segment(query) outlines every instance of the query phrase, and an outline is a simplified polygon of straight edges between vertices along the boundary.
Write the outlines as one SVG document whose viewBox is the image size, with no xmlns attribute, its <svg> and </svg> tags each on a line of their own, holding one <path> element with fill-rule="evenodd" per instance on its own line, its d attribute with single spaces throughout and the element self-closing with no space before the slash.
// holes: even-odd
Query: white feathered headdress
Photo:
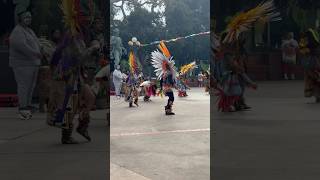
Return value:
<svg viewBox="0 0 320 180">
<path fill-rule="evenodd" d="M 152 52 L 151 55 L 151 63 L 155 69 L 155 72 L 158 78 L 158 80 L 162 79 L 162 76 L 167 69 L 165 68 L 169 67 L 173 75 L 173 77 L 176 77 L 175 63 L 172 56 L 171 55 L 164 43 L 165 42 L 160 42 L 159 46 L 158 47 L 161 51 L 161 52 L 158 50 Z"/>
</svg>

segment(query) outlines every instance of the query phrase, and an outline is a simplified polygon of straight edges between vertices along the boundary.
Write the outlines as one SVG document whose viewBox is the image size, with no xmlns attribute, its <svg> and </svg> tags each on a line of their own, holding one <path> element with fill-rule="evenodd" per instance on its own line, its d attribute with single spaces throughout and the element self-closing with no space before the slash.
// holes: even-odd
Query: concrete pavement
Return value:
<svg viewBox="0 0 320 180">
<path fill-rule="evenodd" d="M 213 176 L 213 180 L 316 180 L 320 179 L 320 173 L 319 169 L 320 165 L 320 105 L 314 103 L 314 99 L 308 99 L 303 97 L 303 81 L 281 81 L 277 82 L 261 82 L 258 91 L 247 91 L 247 103 L 253 107 L 252 111 L 231 113 L 226 114 L 214 111 L 212 117 L 216 133 L 214 137 Z"/>
<path fill-rule="evenodd" d="M 123 100 L 116 100 L 113 96 L 111 99 L 111 125 L 110 129 L 111 167 L 111 180 L 142 180 L 146 179 L 159 180 L 210 180 L 210 113 L 210 96 L 205 93 L 203 88 L 192 88 L 188 97 L 184 98 L 175 97 L 174 110 L 176 116 L 164 116 L 164 107 L 168 98 L 152 97 L 152 102 L 145 102 L 140 98 L 140 107 L 129 108 L 127 103 Z M 125 175 L 121 176 L 121 172 L 126 172 Z"/>
<path fill-rule="evenodd" d="M 105 111 L 96 111 L 91 114 L 92 119 L 91 124 L 90 131 L 93 141 L 89 144 L 80 136 L 74 132 L 74 137 L 82 143 L 75 145 L 60 145 L 60 138 L 61 130 L 59 129 L 50 127 L 45 124 L 45 114 L 36 113 L 31 121 L 22 121 L 17 119 L 16 108 L 0 108 L 0 180 L 19 180 L 23 179 L 42 180 L 71 180 L 69 179 L 85 180 L 92 179 L 103 180 L 107 179 L 107 159 L 107 136 L 106 115 Z"/>
<path fill-rule="evenodd" d="M 252 111 L 231 113 L 220 113 L 213 109 L 211 116 L 215 129 L 214 143 L 213 172 L 211 179 L 220 180 L 320 180 L 320 130 L 320 105 L 313 103 L 314 99 L 303 98 L 303 81 L 282 81 L 280 82 L 260 82 L 258 91 L 248 90 L 247 95 L 248 104 L 253 107 Z M 110 168 L 112 180 L 181 180 L 205 180 L 210 179 L 210 145 L 209 96 L 204 94 L 202 89 L 196 88 L 189 92 L 190 96 L 186 98 L 176 98 L 174 109 L 176 116 L 164 116 L 163 107 L 166 102 L 166 98 L 152 98 L 153 102 L 140 102 L 140 107 L 134 108 L 128 108 L 128 103 L 111 98 L 111 161 Z M 97 111 L 92 113 L 93 118 L 90 130 L 94 142 L 86 143 L 76 132 L 74 137 L 84 143 L 77 145 L 70 145 L 66 146 L 60 144 L 60 130 L 45 125 L 45 114 L 36 113 L 32 121 L 21 121 L 16 118 L 16 108 L 0 108 L 0 179 L 11 180 L 31 179 L 35 180 L 92 179 L 107 179 L 107 135 L 108 135 L 105 117 L 105 111 Z"/>
</svg>

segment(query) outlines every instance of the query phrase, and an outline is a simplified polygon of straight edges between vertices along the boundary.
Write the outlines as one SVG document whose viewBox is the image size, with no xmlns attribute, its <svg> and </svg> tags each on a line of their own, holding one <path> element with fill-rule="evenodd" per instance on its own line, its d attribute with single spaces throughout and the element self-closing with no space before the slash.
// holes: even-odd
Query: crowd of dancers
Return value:
<svg viewBox="0 0 320 180">
<path fill-rule="evenodd" d="M 188 97 L 187 91 L 191 89 L 188 85 L 189 75 L 194 69 L 198 68 L 195 62 L 190 63 L 185 65 L 181 67 L 180 71 L 177 71 L 173 57 L 170 53 L 163 41 L 158 46 L 158 50 L 151 53 L 151 58 L 152 64 L 155 69 L 156 77 L 152 78 L 145 78 L 139 69 L 137 65 L 135 54 L 131 51 L 129 55 L 129 65 L 130 67 L 128 73 L 121 73 L 120 68 L 122 67 L 117 66 L 113 73 L 113 82 L 115 89 L 115 94 L 117 99 L 121 99 L 121 96 L 124 96 L 125 101 L 129 102 L 129 107 L 138 106 L 139 97 L 143 95 L 143 100 L 146 102 L 151 101 L 151 96 L 158 96 L 162 97 L 167 96 L 168 98 L 167 104 L 165 106 L 164 110 L 166 115 L 174 115 L 172 108 L 173 104 L 175 100 L 174 95 L 175 89 L 179 97 Z M 206 92 L 209 92 L 209 73 L 206 71 L 203 76 L 205 89 Z"/>
<path fill-rule="evenodd" d="M 211 78 L 211 87 L 218 99 L 217 108 L 223 112 L 230 112 L 246 110 L 251 108 L 246 104 L 244 95 L 247 88 L 257 89 L 257 85 L 248 75 L 246 61 L 248 57 L 247 53 L 244 47 L 246 40 L 244 32 L 249 31 L 254 23 L 259 21 L 266 23 L 272 21 L 277 21 L 281 20 L 280 13 L 276 12 L 276 9 L 272 0 L 260 4 L 256 7 L 245 12 L 238 13 L 229 23 L 226 30 L 219 34 L 212 32 L 211 37 L 212 35 L 213 67 L 213 72 Z M 320 43 L 320 37 L 316 30 L 310 28 L 302 34 L 299 44 L 292 40 L 292 34 L 290 34 L 290 38 L 283 42 L 282 49 L 286 52 L 290 49 L 290 57 L 284 55 L 283 58 L 286 62 L 287 68 L 288 66 L 287 60 L 296 58 L 295 52 L 297 51 L 298 53 L 305 71 L 305 89 L 304 91 L 305 97 L 315 97 L 315 102 L 320 103 L 320 61 L 318 57 L 319 55 Z M 285 70 L 285 79 L 288 79 L 287 73 Z M 294 75 L 292 73 L 292 79 L 295 79 Z"/>
</svg>

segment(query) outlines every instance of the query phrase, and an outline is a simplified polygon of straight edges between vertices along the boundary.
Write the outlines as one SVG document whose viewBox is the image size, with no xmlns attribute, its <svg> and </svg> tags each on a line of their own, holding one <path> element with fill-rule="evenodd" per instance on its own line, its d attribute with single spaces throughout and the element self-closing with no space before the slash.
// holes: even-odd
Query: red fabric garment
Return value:
<svg viewBox="0 0 320 180">
<path fill-rule="evenodd" d="M 222 89 L 217 87 L 216 89 L 218 92 L 214 95 L 218 96 L 218 101 L 217 106 L 218 104 L 218 110 L 222 112 L 228 112 L 232 110 L 231 108 L 235 103 L 236 101 L 240 100 L 240 96 L 226 96 Z"/>
<path fill-rule="evenodd" d="M 147 93 L 146 91 L 147 96 L 152 97 L 150 96 L 155 96 L 155 94 L 153 94 L 152 86 L 148 87 L 146 89 Z"/>
</svg>

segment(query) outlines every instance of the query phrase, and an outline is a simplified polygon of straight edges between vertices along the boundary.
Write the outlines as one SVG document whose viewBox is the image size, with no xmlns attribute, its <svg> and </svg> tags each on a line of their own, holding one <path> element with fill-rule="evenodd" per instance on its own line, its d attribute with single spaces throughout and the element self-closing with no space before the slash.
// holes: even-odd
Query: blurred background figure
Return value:
<svg viewBox="0 0 320 180">
<path fill-rule="evenodd" d="M 114 69 L 113 76 L 113 81 L 115 89 L 116 95 L 116 96 L 119 100 L 121 97 L 120 90 L 121 92 L 122 82 L 122 74 L 120 70 L 120 66 L 119 64 L 115 70 Z"/>
<path fill-rule="evenodd" d="M 282 42 L 282 56 L 284 79 L 287 80 L 290 78 L 287 76 L 291 75 L 290 79 L 291 78 L 293 80 L 295 79 L 294 68 L 296 64 L 296 51 L 299 46 L 297 41 L 294 38 L 294 34 L 291 32 L 290 31 Z"/>
<path fill-rule="evenodd" d="M 49 37 L 49 40 L 41 38 L 40 41 L 41 48 L 43 56 L 42 61 L 42 63 L 39 70 L 38 79 L 38 86 L 39 92 L 38 90 L 39 98 L 39 111 L 43 113 L 47 111 L 48 107 L 49 95 L 51 84 L 50 85 L 51 75 L 50 66 L 51 60 L 53 53 L 56 49 L 56 48 L 61 42 L 62 38 L 62 34 L 60 30 L 61 29 L 54 29 L 51 33 Z"/>
<path fill-rule="evenodd" d="M 198 75 L 198 85 L 199 87 L 203 87 L 203 75 L 201 71 Z"/>
<path fill-rule="evenodd" d="M 10 43 L 9 56 L 9 65 L 13 68 L 14 74 L 18 89 L 19 107 L 19 117 L 24 120 L 31 119 L 32 115 L 32 111 L 33 107 L 31 106 L 33 93 L 37 80 L 37 78 L 42 56 L 40 50 L 40 44 L 38 39 L 34 32 L 30 27 L 32 19 L 31 13 L 27 11 L 23 11 L 18 14 L 18 23 L 13 30 L 11 34 L 9 39 Z"/>
</svg>

